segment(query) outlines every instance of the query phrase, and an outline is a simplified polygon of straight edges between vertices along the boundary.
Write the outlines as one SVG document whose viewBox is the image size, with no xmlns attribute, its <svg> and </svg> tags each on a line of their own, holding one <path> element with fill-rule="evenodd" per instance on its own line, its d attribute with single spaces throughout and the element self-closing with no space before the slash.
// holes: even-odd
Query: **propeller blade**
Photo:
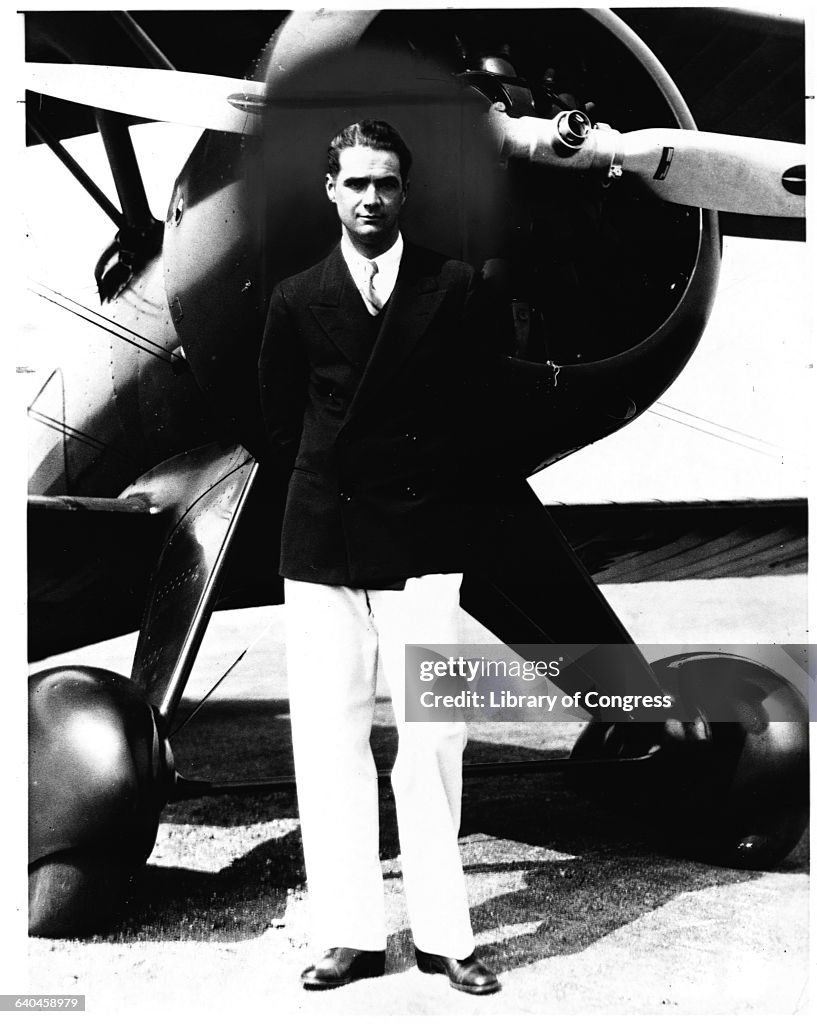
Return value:
<svg viewBox="0 0 817 1024">
<path fill-rule="evenodd" d="M 487 117 L 505 156 L 523 157 L 547 166 L 602 172 L 612 179 L 628 174 L 638 178 L 645 187 L 662 199 L 680 204 L 758 216 L 805 217 L 805 145 L 680 129 L 645 129 L 622 134 L 606 126 L 592 126 L 586 115 L 579 111 L 563 112 L 553 120 L 531 117 L 509 118 L 501 104 L 495 104 Z"/>
<path fill-rule="evenodd" d="M 651 192 L 671 202 L 729 212 L 778 217 L 805 217 L 805 145 L 678 129 L 646 129 L 622 135 L 622 170 L 637 176 Z"/>
<path fill-rule="evenodd" d="M 152 120 L 163 121 L 240 134 L 251 134 L 260 131 L 265 91 L 264 83 L 224 77 L 159 69 L 117 67 L 98 65 L 26 63 L 25 87 L 30 91 L 98 108 Z"/>
</svg>

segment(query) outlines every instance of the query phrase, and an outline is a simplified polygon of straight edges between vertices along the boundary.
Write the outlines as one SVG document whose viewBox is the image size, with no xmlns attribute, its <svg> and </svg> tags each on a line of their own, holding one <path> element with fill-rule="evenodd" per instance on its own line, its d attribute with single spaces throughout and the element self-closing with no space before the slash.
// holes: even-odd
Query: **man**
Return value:
<svg viewBox="0 0 817 1024">
<path fill-rule="evenodd" d="M 411 154 L 399 134 L 387 123 L 367 120 L 348 126 L 330 142 L 326 192 L 341 221 L 341 242 L 323 262 L 279 284 L 272 295 L 259 366 L 263 413 L 275 457 L 291 473 L 282 534 L 281 573 L 285 580 L 288 675 L 296 775 L 314 945 L 324 954 L 301 975 L 306 989 L 325 989 L 384 972 L 386 938 L 379 844 L 377 776 L 369 742 L 378 666 L 389 683 L 400 745 L 392 774 L 406 898 L 420 971 L 447 975 L 453 988 L 482 995 L 500 988 L 496 975 L 476 958 L 458 844 L 465 724 L 404 722 L 404 644 L 456 644 L 459 586 L 470 543 L 468 510 L 462 496 L 462 414 L 469 399 L 469 317 L 474 298 L 473 271 L 466 265 L 410 244 L 400 235 L 399 218 L 407 196 Z"/>
</svg>

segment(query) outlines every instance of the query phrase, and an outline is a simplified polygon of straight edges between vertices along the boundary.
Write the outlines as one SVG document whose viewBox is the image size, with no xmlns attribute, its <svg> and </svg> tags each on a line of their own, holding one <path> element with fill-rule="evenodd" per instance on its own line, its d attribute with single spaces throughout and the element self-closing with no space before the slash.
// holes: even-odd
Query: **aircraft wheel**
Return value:
<svg viewBox="0 0 817 1024">
<path fill-rule="evenodd" d="M 66 667 L 39 672 L 29 680 L 29 931 L 33 936 L 86 935 L 106 925 L 120 908 L 129 880 L 147 860 L 155 841 L 160 813 L 175 777 L 172 756 L 157 715 L 130 680 L 105 670 L 83 667 Z"/>
<path fill-rule="evenodd" d="M 804 697 L 786 679 L 755 661 L 732 655 L 700 653 L 665 659 L 651 666 L 661 683 L 685 709 L 684 717 L 658 725 L 650 723 L 589 723 L 577 741 L 571 756 L 583 759 L 615 759 L 653 752 L 651 759 L 639 767 L 634 779 L 620 778 L 618 784 L 605 784 L 605 794 L 630 803 L 659 827 L 673 850 L 691 858 L 753 869 L 768 869 L 779 863 L 799 841 L 808 821 L 808 713 Z"/>
<path fill-rule="evenodd" d="M 44 937 L 60 937 L 88 934 L 105 929 L 114 919 L 141 864 L 125 864 L 77 850 L 65 850 L 44 858 L 29 867 L 29 931 L 32 935 Z"/>
</svg>

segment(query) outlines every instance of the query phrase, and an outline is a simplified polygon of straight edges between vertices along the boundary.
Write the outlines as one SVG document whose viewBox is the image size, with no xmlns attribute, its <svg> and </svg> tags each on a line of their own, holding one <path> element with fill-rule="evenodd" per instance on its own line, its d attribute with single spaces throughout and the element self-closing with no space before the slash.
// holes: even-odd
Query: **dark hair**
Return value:
<svg viewBox="0 0 817 1024">
<path fill-rule="evenodd" d="M 390 125 L 383 121 L 366 119 L 349 125 L 340 131 L 331 141 L 328 148 L 328 173 L 335 178 L 339 171 L 340 152 L 344 149 L 353 147 L 358 145 L 394 153 L 398 157 L 401 177 L 405 186 L 412 162 L 411 152 L 399 133 Z"/>
</svg>

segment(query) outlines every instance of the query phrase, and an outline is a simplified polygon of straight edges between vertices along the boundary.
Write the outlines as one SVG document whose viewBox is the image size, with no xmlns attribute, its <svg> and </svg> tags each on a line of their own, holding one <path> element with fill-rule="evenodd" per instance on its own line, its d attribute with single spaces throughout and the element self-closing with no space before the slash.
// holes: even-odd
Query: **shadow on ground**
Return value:
<svg viewBox="0 0 817 1024">
<path fill-rule="evenodd" d="M 488 939 L 479 949 L 498 969 L 507 970 L 553 956 L 574 953 L 684 893 L 747 881 L 759 874 L 674 858 L 662 852 L 663 838 L 650 825 L 570 788 L 560 774 L 481 777 L 465 781 L 461 835 L 490 837 L 490 857 L 481 861 L 479 845 L 465 858 L 475 931 Z M 289 892 L 304 883 L 299 830 L 295 826 L 276 838 L 260 840 L 218 872 L 150 865 L 138 879 L 117 930 L 90 940 L 108 942 L 196 940 L 229 942 L 255 938 L 284 916 Z M 225 701 L 204 707 L 196 720 L 173 741 L 178 769 L 187 776 L 222 780 L 251 779 L 292 773 L 288 704 L 284 701 Z M 169 805 L 162 819 L 171 825 L 239 829 L 298 817 L 294 792 L 211 797 Z M 472 728 L 465 761 L 504 761 L 566 756 L 575 738 L 575 726 L 524 723 Z M 397 745 L 388 702 L 378 701 L 372 743 L 378 765 L 389 767 Z M 393 799 L 388 784 L 381 788 L 381 857 L 386 861 L 399 855 Z M 400 931 L 389 938 L 391 970 L 406 970 L 414 964 L 410 932 Z M 784 873 L 808 871 L 807 834 L 778 870 Z M 386 886 L 399 887 L 399 873 L 386 867 Z M 182 705 L 179 720 L 191 709 Z"/>
</svg>

